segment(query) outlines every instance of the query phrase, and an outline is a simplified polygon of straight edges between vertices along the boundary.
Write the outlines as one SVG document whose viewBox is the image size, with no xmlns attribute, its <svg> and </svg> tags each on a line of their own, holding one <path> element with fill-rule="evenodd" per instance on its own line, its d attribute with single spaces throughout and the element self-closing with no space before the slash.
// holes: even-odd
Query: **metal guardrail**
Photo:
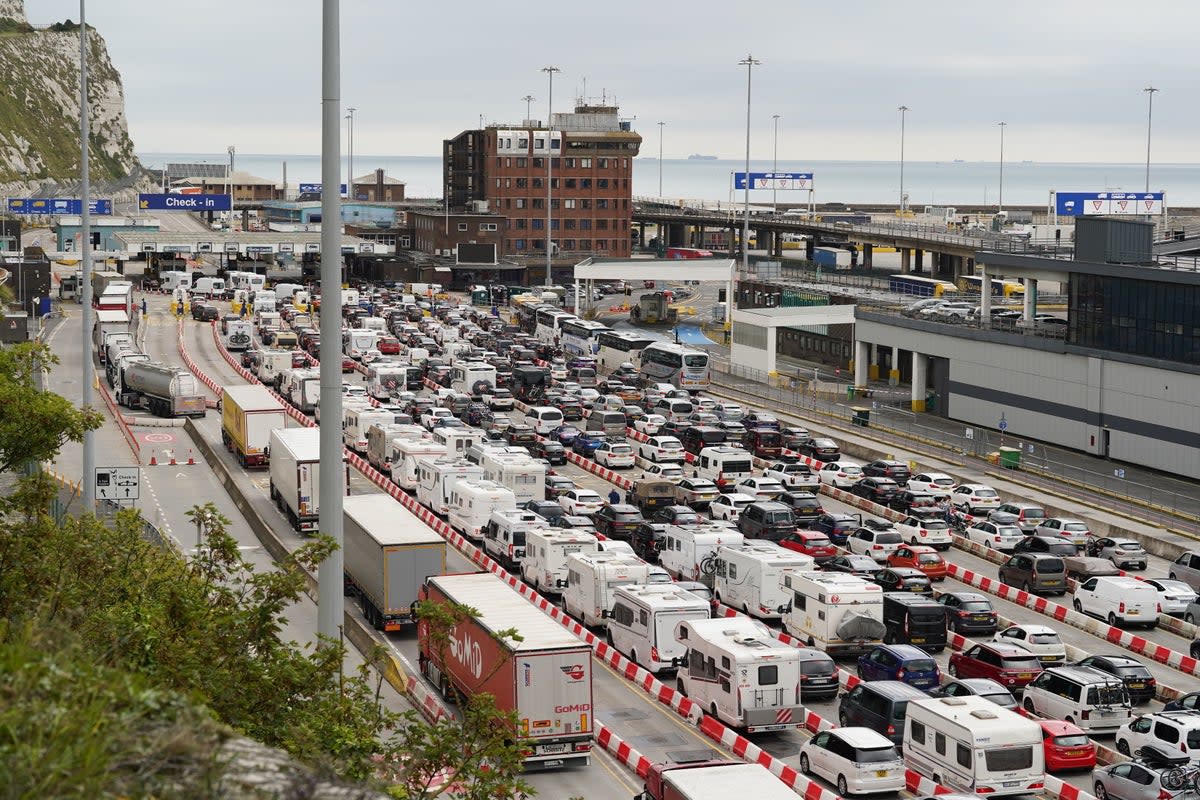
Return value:
<svg viewBox="0 0 1200 800">
<path fill-rule="evenodd" d="M 1061 260 L 1073 260 L 1077 257 L 1074 245 L 1044 243 L 1036 240 L 1011 239 L 1004 241 L 989 241 L 978 248 L 979 252 L 1030 256 L 1034 257 Z M 1200 271 L 1200 257 L 1175 255 L 1152 254 L 1147 261 L 1147 254 L 1143 251 L 1107 253 L 1106 263 L 1195 272 Z"/>
</svg>

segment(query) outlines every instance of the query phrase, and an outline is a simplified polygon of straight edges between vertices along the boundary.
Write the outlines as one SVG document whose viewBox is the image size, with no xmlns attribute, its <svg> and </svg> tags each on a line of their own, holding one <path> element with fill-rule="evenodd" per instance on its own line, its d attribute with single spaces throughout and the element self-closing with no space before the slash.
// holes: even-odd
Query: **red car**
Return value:
<svg viewBox="0 0 1200 800">
<path fill-rule="evenodd" d="M 811 556 L 818 563 L 831 559 L 838 555 L 838 550 L 825 534 L 817 531 L 797 530 L 779 542 L 782 547 Z"/>
<path fill-rule="evenodd" d="M 949 663 L 949 675 L 962 678 L 992 678 L 1011 690 L 1022 689 L 1040 675 L 1043 668 L 1036 655 L 1018 646 L 997 642 L 983 642 L 951 655 Z"/>
<path fill-rule="evenodd" d="M 342 365 L 341 370 L 343 373 L 352 372 L 355 370 L 355 364 L 354 360 L 347 356 L 343 355 L 342 360 Z"/>
<path fill-rule="evenodd" d="M 917 569 L 924 573 L 933 581 L 941 581 L 947 577 L 947 566 L 945 560 L 933 547 L 924 545 L 903 545 L 887 557 L 887 566 L 898 567 L 909 567 Z"/>
<path fill-rule="evenodd" d="M 401 352 L 401 343 L 396 337 L 390 336 L 377 337 L 376 343 L 376 347 L 383 355 L 399 355 Z"/>
<path fill-rule="evenodd" d="M 1068 770 L 1090 770 L 1096 766 L 1096 746 L 1084 731 L 1072 723 L 1058 720 L 1039 719 L 1037 721 L 1041 727 L 1044 745 L 1045 770 L 1051 773 Z"/>
</svg>

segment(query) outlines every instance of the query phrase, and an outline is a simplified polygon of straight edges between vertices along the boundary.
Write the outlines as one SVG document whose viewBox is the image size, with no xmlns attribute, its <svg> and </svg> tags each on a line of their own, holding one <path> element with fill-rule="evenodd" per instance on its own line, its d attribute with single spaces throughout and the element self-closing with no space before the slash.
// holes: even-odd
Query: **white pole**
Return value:
<svg viewBox="0 0 1200 800">
<path fill-rule="evenodd" d="M 910 108 L 902 104 L 898 109 L 901 114 L 900 166 L 900 217 L 905 216 L 906 204 L 904 186 L 905 148 L 905 129 L 906 113 Z"/>
<path fill-rule="evenodd" d="M 91 272 L 92 260 L 90 222 L 89 130 L 87 25 L 85 11 L 85 0 L 80 0 L 80 136 L 81 162 L 80 166 L 81 188 L 82 329 L 81 336 L 83 361 L 81 406 L 86 409 L 92 405 L 95 376 L 91 339 L 92 319 L 92 295 Z M 82 485 L 83 511 L 91 514 L 95 507 L 95 439 L 93 430 L 84 432 L 83 444 Z"/>
<path fill-rule="evenodd" d="M 347 195 L 348 201 L 352 202 L 355 200 L 353 159 L 354 155 L 354 115 L 356 111 L 356 107 L 348 107 L 348 113 L 349 126 L 348 131 L 348 172 Z"/>
<path fill-rule="evenodd" d="M 778 126 L 781 115 L 775 114 L 772 116 L 774 124 L 773 163 L 773 172 L 778 173 Z M 773 177 L 773 213 L 778 215 L 777 198 L 777 175 Z"/>
<path fill-rule="evenodd" d="M 752 67 L 762 63 L 749 55 L 737 63 L 747 67 L 746 134 L 745 161 L 744 214 L 742 240 L 742 269 L 744 273 L 748 272 L 749 226 L 750 157 L 751 86 Z"/>
<path fill-rule="evenodd" d="M 546 287 L 552 286 L 552 207 L 552 190 L 553 132 L 552 127 L 553 77 L 556 72 L 562 71 L 553 65 L 541 69 L 548 74 L 549 83 L 548 106 L 548 113 L 546 122 L 547 136 L 547 146 L 546 211 L 545 252 L 546 250 L 545 283 Z"/>
<path fill-rule="evenodd" d="M 1147 137 L 1145 183 L 1145 192 L 1149 194 L 1150 188 L 1151 141 L 1152 110 L 1153 98 L 1154 93 L 1161 91 L 1152 86 L 1149 86 L 1142 90 L 1147 94 L 1148 98 Z"/>
<path fill-rule="evenodd" d="M 658 170 L 658 196 L 660 200 L 663 196 L 663 130 L 666 123 L 662 121 L 657 123 L 659 127 L 659 147 Z"/>
<path fill-rule="evenodd" d="M 999 174 L 998 207 L 999 212 L 1003 212 L 1003 190 L 1004 168 L 1004 141 L 1006 122 L 1001 121 L 997 124 L 1000 128 L 1000 151 Z"/>
</svg>

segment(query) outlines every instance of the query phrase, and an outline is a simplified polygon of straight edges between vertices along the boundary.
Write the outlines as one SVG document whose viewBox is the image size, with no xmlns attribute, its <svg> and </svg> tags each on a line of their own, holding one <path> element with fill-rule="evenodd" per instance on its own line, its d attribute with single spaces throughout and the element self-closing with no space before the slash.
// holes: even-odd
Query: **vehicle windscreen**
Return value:
<svg viewBox="0 0 1200 800">
<path fill-rule="evenodd" d="M 1033 654 L 1026 656 L 1013 655 L 1003 657 L 1002 667 L 1007 670 L 1028 671 L 1041 671 L 1040 661 Z"/>
<path fill-rule="evenodd" d="M 915 659 L 907 663 L 906 670 L 910 672 L 926 672 L 933 671 L 937 669 L 935 662 L 931 659 Z"/>
<path fill-rule="evenodd" d="M 1061 747 L 1086 747 L 1090 742 L 1088 735 L 1079 734 L 1075 735 L 1054 736 L 1053 743 Z M 1200 736 L 1200 731 L 1193 731 L 1196 735 Z M 1189 745 L 1190 747 L 1191 732 L 1189 735 Z"/>
<path fill-rule="evenodd" d="M 941 557 L 935 553 L 923 553 L 919 554 L 918 563 L 929 564 L 934 564 L 941 563 L 942 561 Z"/>
<path fill-rule="evenodd" d="M 1044 558 L 1035 562 L 1037 572 L 1043 574 L 1061 572 L 1065 569 L 1064 562 L 1058 558 Z"/>
<path fill-rule="evenodd" d="M 927 625 L 943 625 L 945 618 L 945 614 L 939 609 L 934 609 L 913 609 L 911 612 L 911 619 L 914 624 Z"/>
<path fill-rule="evenodd" d="M 1033 765 L 1033 747 L 1025 747 L 1011 747 L 999 749 L 988 749 L 984 751 L 985 762 L 989 772 L 1005 772 L 1028 769 Z"/>
<path fill-rule="evenodd" d="M 526 531 L 517 529 L 512 532 L 512 543 L 514 546 L 521 547 L 525 546 L 526 542 Z"/>
<path fill-rule="evenodd" d="M 752 472 L 752 463 L 748 461 L 729 461 L 724 463 L 722 470 L 725 473 L 748 473 Z"/>
<path fill-rule="evenodd" d="M 688 367 L 702 367 L 707 365 L 707 355 L 686 355 L 683 357 L 684 365 Z"/>
<path fill-rule="evenodd" d="M 871 748 L 857 748 L 854 760 L 855 764 L 865 764 L 889 762 L 898 760 L 899 756 L 894 746 L 887 747 Z"/>
<path fill-rule="evenodd" d="M 728 434 L 723 430 L 711 430 L 709 431 L 704 431 L 700 433 L 700 438 L 702 442 L 708 445 L 719 444 L 725 442 Z"/>
<path fill-rule="evenodd" d="M 902 541 L 900 534 L 897 532 L 882 532 L 875 535 L 875 542 L 879 544 L 900 544 Z"/>
<path fill-rule="evenodd" d="M 1030 644 L 1039 645 L 1046 645 L 1057 644 L 1061 641 L 1056 633 L 1034 633 L 1029 635 L 1028 640 Z"/>
</svg>

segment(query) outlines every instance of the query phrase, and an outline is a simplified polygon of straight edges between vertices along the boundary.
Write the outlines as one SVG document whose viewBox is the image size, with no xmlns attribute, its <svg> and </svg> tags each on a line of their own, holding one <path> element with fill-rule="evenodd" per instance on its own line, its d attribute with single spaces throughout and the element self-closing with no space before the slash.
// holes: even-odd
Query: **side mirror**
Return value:
<svg viewBox="0 0 1200 800">
<path fill-rule="evenodd" d="M 607 609 L 601 609 L 601 618 L 607 619 L 611 617 L 612 615 L 611 611 Z"/>
</svg>

